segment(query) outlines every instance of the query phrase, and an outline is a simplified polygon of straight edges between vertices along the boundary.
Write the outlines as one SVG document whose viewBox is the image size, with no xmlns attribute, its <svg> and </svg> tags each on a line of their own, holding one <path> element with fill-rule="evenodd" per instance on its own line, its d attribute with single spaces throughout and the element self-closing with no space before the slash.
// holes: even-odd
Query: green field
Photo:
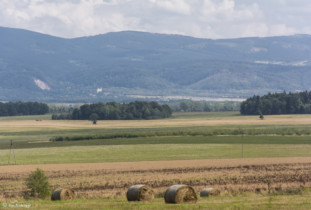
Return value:
<svg viewBox="0 0 311 210">
<path fill-rule="evenodd" d="M 103 121 L 94 127 L 89 121 L 51 121 L 49 116 L 0 117 L 0 165 L 7 165 L 10 149 L 10 140 L 13 140 L 17 164 L 72 163 L 133 161 L 156 160 L 175 160 L 221 158 L 286 157 L 311 157 L 311 115 L 267 116 L 265 120 L 259 120 L 257 116 L 242 116 L 234 112 L 223 113 L 175 113 L 171 119 L 136 121 Z M 65 141 L 50 141 L 52 138 L 62 137 Z"/>
<path fill-rule="evenodd" d="M 146 139 L 142 138 L 126 139 L 100 140 L 95 140 L 71 142 L 53 142 L 31 143 L 37 146 L 34 147 L 27 142 L 24 149 L 14 149 L 17 164 L 35 164 L 58 163 L 76 163 L 99 162 L 147 161 L 170 160 L 183 160 L 220 158 L 241 158 L 270 157 L 307 157 L 311 156 L 311 150 L 310 137 L 305 136 L 299 137 L 278 137 L 274 136 L 268 137 L 256 136 L 252 137 L 226 137 L 167 137 L 150 138 Z M 1 150 L 0 157 L 0 165 L 7 165 L 10 150 Z M 248 138 L 251 143 L 245 143 Z M 32 146 L 32 148 L 26 148 Z"/>
<path fill-rule="evenodd" d="M 282 145 L 268 144 L 252 145 L 248 144 L 243 146 L 243 155 L 242 152 L 242 146 L 237 144 L 196 144 L 192 145 L 178 144 L 168 144 L 164 146 L 162 143 L 157 145 L 124 145 L 94 146 L 82 147 L 76 146 L 57 148 L 58 147 L 48 148 L 16 149 L 15 153 L 17 164 L 36 164 L 59 163 L 77 163 L 100 162 L 114 162 L 137 161 L 180 160 L 207 159 L 213 158 L 217 159 L 226 158 L 237 158 L 276 157 L 306 157 L 311 156 L 311 145 Z M 9 150 L 3 150 L 1 157 L 1 165 L 7 164 Z"/>
</svg>

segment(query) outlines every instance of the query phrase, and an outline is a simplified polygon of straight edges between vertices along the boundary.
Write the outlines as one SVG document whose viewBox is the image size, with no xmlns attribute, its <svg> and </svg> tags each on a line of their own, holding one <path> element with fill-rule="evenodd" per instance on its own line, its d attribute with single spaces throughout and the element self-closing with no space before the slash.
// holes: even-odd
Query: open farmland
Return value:
<svg viewBox="0 0 311 210">
<path fill-rule="evenodd" d="M 293 199 L 290 195 L 295 196 L 296 194 L 303 195 L 298 198 L 299 202 L 295 201 L 290 205 L 301 205 L 300 201 L 307 207 L 311 206 L 308 188 L 311 184 L 311 165 L 310 158 L 261 158 L 257 159 L 224 159 L 172 161 L 134 162 L 103 163 L 83 164 L 31 165 L 23 166 L 1 166 L 0 179 L 1 188 L 5 190 L 4 196 L 8 200 L 13 200 L 22 196 L 22 192 L 26 189 L 23 183 L 29 173 L 39 167 L 46 171 L 53 189 L 60 187 L 71 187 L 76 191 L 78 199 L 91 199 L 89 202 L 85 201 L 81 206 L 86 205 L 94 199 L 98 199 L 97 204 L 91 204 L 98 209 L 100 205 L 126 205 L 125 198 L 125 194 L 128 188 L 133 184 L 142 183 L 152 186 L 155 192 L 157 197 L 161 197 L 166 189 L 170 186 L 177 183 L 189 184 L 198 192 L 206 187 L 212 187 L 220 190 L 220 195 L 221 199 L 214 197 L 207 199 L 200 199 L 198 203 L 200 207 L 207 207 L 212 203 L 221 208 L 232 202 L 236 204 L 237 200 L 231 198 L 232 196 L 238 198 L 243 202 L 249 200 L 247 204 L 249 208 L 268 205 L 286 207 L 287 203 L 279 197 L 286 196 Z M 55 205 L 46 201 L 38 206 L 44 208 Z M 163 207 L 163 199 L 158 199 L 148 205 L 158 204 Z M 240 203 L 241 207 L 248 207 L 244 204 Z M 134 204 L 126 204 L 128 208 Z M 33 206 L 39 205 L 32 202 Z M 268 196 L 270 192 L 274 196 Z M 144 203 L 147 209 L 149 206 Z M 73 206 L 78 205 L 73 202 Z M 139 204 L 135 204 L 137 208 Z"/>
<path fill-rule="evenodd" d="M 141 183 L 153 186 L 157 198 L 154 202 L 142 204 L 144 208 L 166 208 L 161 197 L 166 188 L 173 184 L 188 184 L 194 187 L 197 192 L 206 187 L 212 187 L 220 190 L 220 196 L 206 199 L 199 199 L 198 204 L 190 208 L 209 207 L 226 208 L 232 204 L 239 208 L 292 207 L 310 208 L 311 166 L 311 115 L 290 115 L 266 116 L 263 121 L 256 116 L 241 116 L 236 113 L 176 113 L 171 119 L 143 121 L 101 121 L 95 126 L 89 121 L 51 121 L 48 116 L 0 118 L 0 190 L 0 202 L 16 201 L 30 203 L 32 207 L 45 209 L 53 207 L 60 208 L 60 204 L 67 205 L 71 208 L 92 206 L 96 208 L 141 208 L 140 204 L 126 204 L 125 197 L 126 190 L 133 184 Z M 24 201 L 22 195 L 25 190 L 24 179 L 37 168 L 41 168 L 46 172 L 53 189 L 60 187 L 71 187 L 76 191 L 79 200 L 55 204 L 50 202 Z M 59 136 L 69 137 L 80 135 L 104 136 L 109 134 L 112 138 L 71 141 L 49 141 L 52 137 Z M 17 165 L 7 166 L 10 151 L 9 144 L 10 140 L 14 141 L 14 149 Z M 113 138 L 113 134 L 126 133 L 130 138 Z M 186 210 L 189 205 L 182 205 Z"/>
</svg>

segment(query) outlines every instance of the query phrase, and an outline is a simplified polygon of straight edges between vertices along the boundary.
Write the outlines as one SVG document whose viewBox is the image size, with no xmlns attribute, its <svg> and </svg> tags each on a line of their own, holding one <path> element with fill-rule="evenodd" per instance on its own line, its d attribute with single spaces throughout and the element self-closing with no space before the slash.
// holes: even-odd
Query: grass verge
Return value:
<svg viewBox="0 0 311 210">
<path fill-rule="evenodd" d="M 156 198 L 155 200 L 148 202 L 128 202 L 124 199 L 118 198 L 96 199 L 80 199 L 69 201 L 59 201 L 55 202 L 49 201 L 43 201 L 3 202 L 0 207 L 13 207 L 20 208 L 25 205 L 31 209 L 216 209 L 214 210 L 223 209 L 311 209 L 310 195 L 292 195 L 272 196 L 250 195 L 252 196 L 221 197 L 200 198 L 196 204 L 165 204 L 163 198 Z"/>
</svg>

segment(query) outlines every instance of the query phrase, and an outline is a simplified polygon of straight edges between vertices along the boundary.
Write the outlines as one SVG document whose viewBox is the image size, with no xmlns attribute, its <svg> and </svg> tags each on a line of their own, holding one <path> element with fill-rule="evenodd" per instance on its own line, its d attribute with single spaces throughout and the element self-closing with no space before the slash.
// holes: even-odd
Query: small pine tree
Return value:
<svg viewBox="0 0 311 210">
<path fill-rule="evenodd" d="M 37 170 L 31 173 L 27 179 L 26 177 L 25 183 L 28 189 L 29 187 L 30 191 L 30 196 L 34 197 L 45 198 L 49 196 L 50 194 L 50 187 L 47 176 L 45 175 L 44 171 L 38 168 L 37 169 Z"/>
<path fill-rule="evenodd" d="M 259 117 L 262 121 L 264 118 L 264 117 L 262 113 L 261 112 Z"/>
</svg>

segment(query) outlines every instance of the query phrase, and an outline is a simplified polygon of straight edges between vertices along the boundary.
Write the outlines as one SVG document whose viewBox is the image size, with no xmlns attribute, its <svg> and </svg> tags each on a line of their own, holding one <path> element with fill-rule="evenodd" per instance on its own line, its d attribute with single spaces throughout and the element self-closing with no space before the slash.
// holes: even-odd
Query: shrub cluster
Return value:
<svg viewBox="0 0 311 210">
<path fill-rule="evenodd" d="M 176 130 L 154 131 L 128 132 L 118 133 L 89 135 L 71 136 L 60 136 L 52 137 L 49 141 L 75 141 L 86 140 L 105 139 L 128 138 L 148 137 L 163 136 L 212 136 L 231 135 L 235 136 L 244 135 L 250 135 L 254 136 L 259 135 L 284 135 L 282 136 L 289 135 L 310 135 L 311 133 L 310 129 L 281 128 L 277 129 L 276 127 L 275 129 L 270 129 L 209 129 L 205 129 L 189 130 L 185 129 L 181 130 Z"/>
<path fill-rule="evenodd" d="M 44 171 L 38 168 L 37 169 L 37 170 L 32 172 L 27 178 L 26 177 L 25 183 L 27 187 L 30 191 L 29 190 L 29 195 L 32 197 L 46 198 L 47 197 L 50 195 L 50 185 L 48 181 L 48 177 L 45 175 Z"/>
</svg>

